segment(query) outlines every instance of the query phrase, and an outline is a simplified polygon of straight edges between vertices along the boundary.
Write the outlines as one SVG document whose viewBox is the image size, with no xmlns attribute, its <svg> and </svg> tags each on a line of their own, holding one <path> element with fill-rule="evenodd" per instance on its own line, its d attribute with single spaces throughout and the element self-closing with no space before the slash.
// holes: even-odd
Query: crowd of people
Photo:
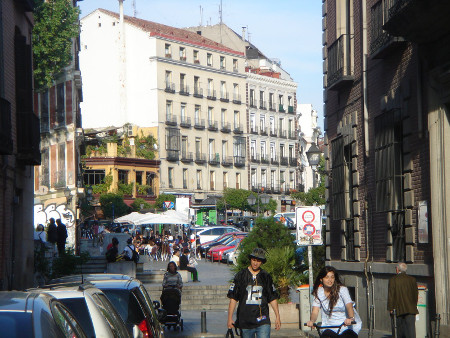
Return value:
<svg viewBox="0 0 450 338">
<path fill-rule="evenodd" d="M 43 224 L 38 224 L 35 230 L 34 235 L 35 244 L 39 244 L 41 250 L 47 249 L 51 251 L 56 254 L 56 248 L 59 256 L 63 255 L 65 252 L 65 248 L 66 242 L 68 235 L 66 226 L 62 223 L 61 219 L 50 218 L 46 228 L 45 228 Z"/>
</svg>

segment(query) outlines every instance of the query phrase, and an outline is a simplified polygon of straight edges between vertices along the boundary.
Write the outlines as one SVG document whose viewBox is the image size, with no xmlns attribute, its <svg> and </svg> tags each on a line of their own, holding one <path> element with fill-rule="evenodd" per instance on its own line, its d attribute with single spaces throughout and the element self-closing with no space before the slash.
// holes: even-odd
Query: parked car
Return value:
<svg viewBox="0 0 450 338">
<path fill-rule="evenodd" d="M 286 213 L 280 213 L 273 216 L 273 218 L 278 222 L 280 222 L 285 225 L 288 229 L 292 230 L 296 230 L 296 226 L 294 220 L 285 214 L 288 214 Z M 294 216 L 295 218 L 295 214 L 294 212 Z"/>
<path fill-rule="evenodd" d="M 213 247 L 224 243 L 228 240 L 234 235 L 239 235 L 248 234 L 244 232 L 230 232 L 232 233 L 227 233 L 220 236 L 214 240 L 210 241 L 207 242 L 201 245 L 199 249 L 200 252 L 203 257 L 206 257 L 207 252 Z"/>
<path fill-rule="evenodd" d="M 42 292 L 50 295 L 56 298 L 67 307 L 78 321 L 88 337 L 108 337 L 127 338 L 131 337 L 120 315 L 104 293 L 89 283 L 79 285 L 67 286 L 58 285 L 54 286 L 49 286 L 39 289 L 33 289 L 33 291 Z"/>
<path fill-rule="evenodd" d="M 196 234 L 197 235 L 199 236 L 201 245 L 202 244 L 206 242 L 213 240 L 226 233 L 234 232 L 238 232 L 240 230 L 235 227 L 227 226 L 216 226 L 214 227 L 209 227 L 205 229 L 199 230 L 201 229 L 197 229 Z"/>
<path fill-rule="evenodd" d="M 0 294 L 0 318 L 1 336 L 10 338 L 21 337 L 70 337 L 85 338 L 86 335 L 81 326 L 72 313 L 59 301 L 55 298 L 45 293 L 13 291 L 2 291 Z"/>
<path fill-rule="evenodd" d="M 245 236 L 241 236 L 237 238 L 236 238 L 229 242 L 225 244 L 217 246 L 211 249 L 208 253 L 209 257 L 212 257 L 213 262 L 214 261 L 222 261 L 224 252 L 230 249 L 232 249 L 239 245 L 239 244 Z"/>
<path fill-rule="evenodd" d="M 160 305 L 159 301 L 152 301 L 144 286 L 139 280 L 123 274 L 88 274 L 86 275 L 72 275 L 59 278 L 50 281 L 49 284 L 77 283 L 88 282 L 105 293 L 124 321 L 130 334 L 134 337 L 148 336 L 161 338 L 164 337 L 164 332 L 159 320 L 164 317 L 164 310 L 160 309 Z"/>
</svg>

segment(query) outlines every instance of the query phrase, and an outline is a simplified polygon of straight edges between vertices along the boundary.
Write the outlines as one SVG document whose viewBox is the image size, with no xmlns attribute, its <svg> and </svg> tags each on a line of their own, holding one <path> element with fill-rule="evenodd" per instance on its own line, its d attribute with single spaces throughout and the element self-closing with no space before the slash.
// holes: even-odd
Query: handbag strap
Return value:
<svg viewBox="0 0 450 338">
<path fill-rule="evenodd" d="M 234 334 L 232 329 L 228 329 L 225 337 L 228 338 L 234 338 Z"/>
</svg>

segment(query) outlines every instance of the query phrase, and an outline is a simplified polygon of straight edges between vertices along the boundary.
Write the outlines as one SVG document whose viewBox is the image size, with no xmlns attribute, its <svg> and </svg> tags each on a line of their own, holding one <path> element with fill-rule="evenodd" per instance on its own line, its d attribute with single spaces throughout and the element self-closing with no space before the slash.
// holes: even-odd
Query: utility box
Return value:
<svg viewBox="0 0 450 338">
<path fill-rule="evenodd" d="M 309 285 L 305 284 L 307 285 L 302 285 L 297 288 L 296 290 L 299 294 L 299 314 L 300 318 L 299 319 L 300 329 L 303 330 L 311 330 L 303 325 L 310 320 L 311 307 L 309 289 Z M 316 323 L 317 322 L 321 321 L 321 313 L 319 309 L 318 319 L 317 317 Z"/>
<path fill-rule="evenodd" d="M 428 289 L 422 285 L 418 285 L 418 303 L 417 305 L 419 313 L 416 317 L 416 338 L 423 338 L 428 337 L 428 325 L 429 321 L 428 314 Z"/>
</svg>

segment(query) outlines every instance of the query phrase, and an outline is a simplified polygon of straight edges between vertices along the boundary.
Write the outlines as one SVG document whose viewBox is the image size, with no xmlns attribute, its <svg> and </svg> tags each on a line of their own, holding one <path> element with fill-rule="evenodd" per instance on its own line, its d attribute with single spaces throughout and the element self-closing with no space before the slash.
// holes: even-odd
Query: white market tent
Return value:
<svg viewBox="0 0 450 338">
<path fill-rule="evenodd" d="M 189 222 L 188 218 L 184 215 L 175 211 L 171 212 L 168 211 L 160 214 L 145 214 L 146 217 L 143 217 L 138 220 L 133 223 L 137 225 L 150 224 L 188 224 Z"/>
<path fill-rule="evenodd" d="M 151 215 L 155 215 L 155 214 L 148 212 L 150 213 L 143 214 L 136 212 L 132 212 L 132 213 L 120 217 L 115 219 L 116 222 L 121 223 L 126 223 L 124 222 L 136 224 L 137 221 L 143 218 L 149 217 Z"/>
</svg>

